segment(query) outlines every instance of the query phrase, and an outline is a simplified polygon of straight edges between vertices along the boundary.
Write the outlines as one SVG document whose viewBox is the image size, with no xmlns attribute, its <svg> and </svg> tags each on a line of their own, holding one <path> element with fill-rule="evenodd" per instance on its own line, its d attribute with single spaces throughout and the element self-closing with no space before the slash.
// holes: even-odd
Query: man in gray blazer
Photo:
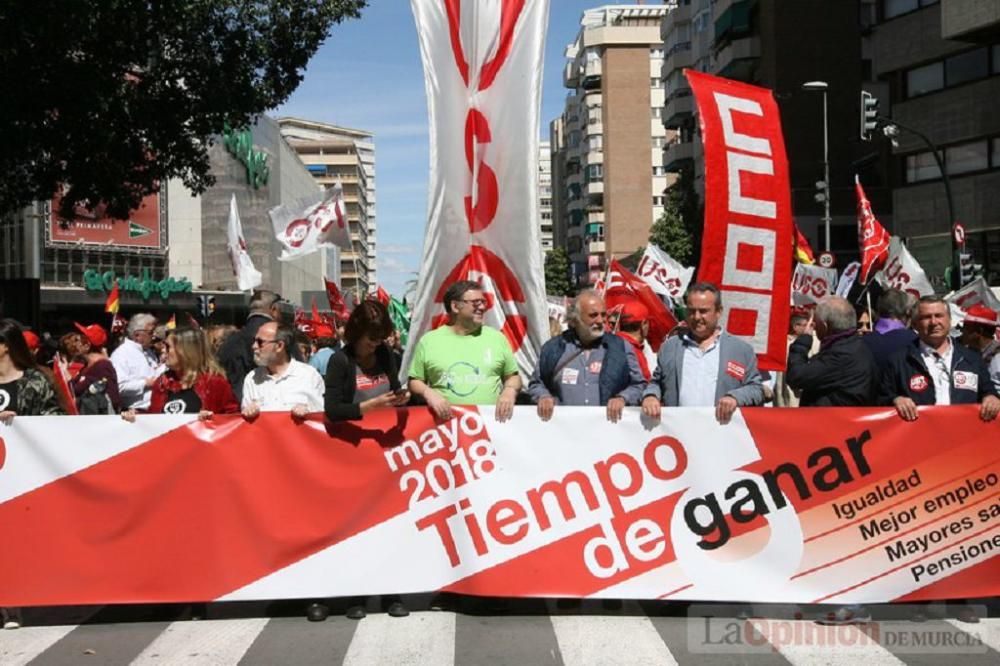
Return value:
<svg viewBox="0 0 1000 666">
<path fill-rule="evenodd" d="M 651 381 L 643 395 L 642 410 L 645 415 L 658 420 L 662 406 L 716 406 L 716 418 L 722 424 L 728 423 L 737 407 L 761 405 L 764 399 L 761 376 L 757 368 L 756 355 L 749 344 L 723 331 L 719 325 L 722 312 L 721 292 L 714 284 L 702 282 L 691 285 L 686 296 L 688 330 L 669 339 L 660 348 L 655 369 Z"/>
</svg>

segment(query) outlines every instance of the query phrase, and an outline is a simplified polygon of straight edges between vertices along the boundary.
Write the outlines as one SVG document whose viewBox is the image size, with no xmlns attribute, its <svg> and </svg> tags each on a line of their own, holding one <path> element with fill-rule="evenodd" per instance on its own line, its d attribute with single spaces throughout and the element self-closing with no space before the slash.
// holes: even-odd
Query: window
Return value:
<svg viewBox="0 0 1000 666">
<path fill-rule="evenodd" d="M 990 166 L 987 140 L 983 140 L 947 148 L 945 152 L 945 164 L 949 175 L 953 175 L 986 169 Z"/>
<path fill-rule="evenodd" d="M 662 114 L 662 107 L 652 107 L 651 112 L 653 118 L 661 118 Z"/>
<path fill-rule="evenodd" d="M 650 86 L 654 89 L 658 89 L 663 88 L 663 83 L 662 79 L 655 77 L 651 77 L 650 82 Z"/>
<path fill-rule="evenodd" d="M 914 183 L 926 180 L 940 178 L 941 174 L 934 157 L 931 152 L 927 152 L 906 156 L 906 183 Z"/>
<path fill-rule="evenodd" d="M 603 178 L 603 164 L 592 164 L 587 166 L 586 171 L 586 177 L 588 181 L 599 180 Z"/>
<path fill-rule="evenodd" d="M 907 97 L 911 97 L 938 90 L 944 87 L 944 67 L 942 62 L 937 62 L 925 66 L 916 68 L 911 70 L 906 73 L 906 91 Z"/>
<path fill-rule="evenodd" d="M 661 47 L 652 47 L 650 50 L 650 54 L 651 58 L 655 58 L 662 59 L 664 56 L 664 49 Z"/>
<path fill-rule="evenodd" d="M 945 75 L 946 85 L 951 86 L 987 77 L 989 73 L 990 62 L 988 49 L 982 48 L 946 58 L 945 64 Z"/>
<path fill-rule="evenodd" d="M 991 163 L 995 168 L 1000 166 L 1000 139 L 994 138 L 991 142 Z"/>
<path fill-rule="evenodd" d="M 663 148 L 666 142 L 666 137 L 658 136 L 653 136 L 652 139 L 652 144 L 654 148 Z"/>
<path fill-rule="evenodd" d="M 551 212 L 542 212 L 541 215 L 541 219 L 544 220 L 551 220 L 552 216 Z"/>
<path fill-rule="evenodd" d="M 541 199 L 540 200 L 540 205 L 545 207 L 549 207 L 553 204 L 552 203 L 550 198 L 543 198 Z"/>
<path fill-rule="evenodd" d="M 666 174 L 666 168 L 663 166 L 653 166 L 653 176 L 662 176 Z"/>
<path fill-rule="evenodd" d="M 666 196 L 653 196 L 652 198 L 653 206 L 663 206 L 665 203 Z"/>
<path fill-rule="evenodd" d="M 883 0 L 883 18 L 888 19 L 915 11 L 920 8 L 937 4 L 940 0 Z"/>
</svg>

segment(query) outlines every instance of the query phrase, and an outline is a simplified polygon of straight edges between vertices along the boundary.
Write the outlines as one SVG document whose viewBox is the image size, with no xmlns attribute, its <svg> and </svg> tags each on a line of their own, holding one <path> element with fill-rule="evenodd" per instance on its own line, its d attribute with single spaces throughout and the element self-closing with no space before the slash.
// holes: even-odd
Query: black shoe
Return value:
<svg viewBox="0 0 1000 666">
<path fill-rule="evenodd" d="M 980 622 L 980 619 L 975 609 L 971 606 L 964 606 L 958 609 L 956 616 L 957 620 L 964 623 L 975 624 Z"/>
<path fill-rule="evenodd" d="M 367 615 L 364 607 L 359 605 L 355 605 L 348 608 L 345 615 L 348 619 L 357 620 L 364 619 Z"/>
<path fill-rule="evenodd" d="M 307 619 L 311 622 L 321 622 L 326 620 L 329 615 L 329 609 L 326 605 L 319 603 L 314 603 L 307 606 L 306 615 Z"/>
<path fill-rule="evenodd" d="M 397 601 L 390 604 L 387 610 L 387 614 L 392 617 L 406 617 L 411 613 L 401 601 Z"/>
</svg>

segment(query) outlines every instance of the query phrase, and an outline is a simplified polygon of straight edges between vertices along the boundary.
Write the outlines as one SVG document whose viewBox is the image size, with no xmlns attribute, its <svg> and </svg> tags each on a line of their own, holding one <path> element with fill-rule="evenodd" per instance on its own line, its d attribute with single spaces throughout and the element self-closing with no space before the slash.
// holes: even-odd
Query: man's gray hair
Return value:
<svg viewBox="0 0 1000 666">
<path fill-rule="evenodd" d="M 259 313 L 268 314 L 271 307 L 280 300 L 280 296 L 275 292 L 267 290 L 257 290 L 253 292 L 249 305 L 249 311 L 252 313 Z"/>
<path fill-rule="evenodd" d="M 127 327 L 127 336 L 131 339 L 136 331 L 143 330 L 151 323 L 156 323 L 156 317 L 149 313 L 137 313 L 130 318 Z"/>
<path fill-rule="evenodd" d="M 591 298 L 599 300 L 603 302 L 603 296 L 593 289 L 585 289 L 577 294 L 577 295 L 567 307 L 566 316 L 567 322 L 579 322 L 580 305 L 581 301 L 586 298 Z"/>
<path fill-rule="evenodd" d="M 908 324 L 913 308 L 913 298 L 907 293 L 898 289 L 888 289 L 880 295 L 878 299 L 876 309 L 879 319 L 894 319 Z"/>
<path fill-rule="evenodd" d="M 685 305 L 687 302 L 688 295 L 695 292 L 700 293 L 712 293 L 715 298 L 715 305 L 718 310 L 722 307 L 722 297 L 720 289 L 714 283 L 704 282 L 696 282 L 688 287 L 688 288 L 684 298 Z"/>
<path fill-rule="evenodd" d="M 826 296 L 819 301 L 815 313 L 815 319 L 824 323 L 830 333 L 838 333 L 857 329 L 857 314 L 850 302 L 844 298 L 837 296 Z"/>
<path fill-rule="evenodd" d="M 296 331 L 290 326 L 286 324 L 277 324 L 275 334 L 275 341 L 283 344 L 284 351 L 288 359 L 295 358 L 294 346 L 295 344 L 295 335 Z"/>
</svg>

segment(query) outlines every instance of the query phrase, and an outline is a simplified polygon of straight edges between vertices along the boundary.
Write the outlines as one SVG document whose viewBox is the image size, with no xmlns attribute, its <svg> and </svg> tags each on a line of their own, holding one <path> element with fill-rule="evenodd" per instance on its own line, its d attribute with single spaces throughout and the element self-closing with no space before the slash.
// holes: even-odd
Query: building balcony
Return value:
<svg viewBox="0 0 1000 666">
<path fill-rule="evenodd" d="M 691 47 L 691 42 L 680 42 L 675 44 L 667 51 L 662 68 L 662 72 L 671 72 L 675 70 L 690 67 L 693 62 Z"/>
<path fill-rule="evenodd" d="M 604 185 L 603 180 L 594 180 L 587 183 L 586 189 L 587 195 L 599 195 L 603 196 L 604 190 Z"/>
<path fill-rule="evenodd" d="M 605 215 L 603 209 L 593 209 L 595 210 L 588 209 L 586 212 L 586 220 L 588 224 L 604 223 L 605 219 Z"/>
<path fill-rule="evenodd" d="M 563 75 L 564 87 L 573 89 L 577 88 L 579 84 L 578 68 L 574 60 L 566 63 Z"/>
<path fill-rule="evenodd" d="M 589 241 L 587 248 L 589 254 L 605 254 L 605 241 L 601 240 L 599 241 Z"/>
<path fill-rule="evenodd" d="M 592 90 L 600 87 L 601 83 L 602 69 L 602 64 L 600 60 L 592 60 L 585 63 L 580 81 L 580 85 L 587 90 Z"/>
<path fill-rule="evenodd" d="M 675 31 L 676 26 L 690 23 L 692 19 L 691 14 L 691 8 L 690 4 L 685 4 L 674 7 L 672 11 L 669 11 L 660 25 L 661 42 L 667 43 L 671 34 Z"/>
<path fill-rule="evenodd" d="M 663 155 L 664 169 L 669 172 L 679 172 L 683 167 L 692 163 L 694 159 L 694 142 L 680 142 L 669 144 L 665 149 Z"/>
<path fill-rule="evenodd" d="M 751 79 L 761 54 L 760 39 L 755 36 L 731 40 L 716 53 L 717 75 L 722 77 L 736 80 L 747 81 Z"/>
<path fill-rule="evenodd" d="M 693 115 L 695 108 L 694 96 L 689 88 L 683 88 L 670 95 L 667 99 L 664 107 L 663 116 L 663 123 L 664 127 L 673 128 L 679 127 L 687 119 Z"/>
</svg>

